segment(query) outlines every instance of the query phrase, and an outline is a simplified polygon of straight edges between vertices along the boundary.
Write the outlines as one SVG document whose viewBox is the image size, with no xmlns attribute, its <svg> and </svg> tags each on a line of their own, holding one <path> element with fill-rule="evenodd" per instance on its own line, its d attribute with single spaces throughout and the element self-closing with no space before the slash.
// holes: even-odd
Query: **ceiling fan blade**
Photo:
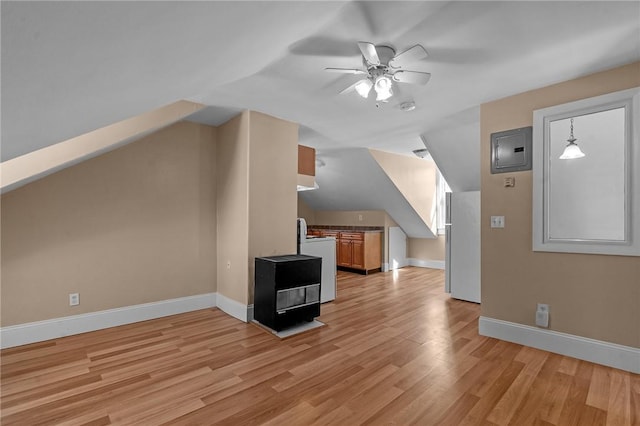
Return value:
<svg viewBox="0 0 640 426">
<path fill-rule="evenodd" d="M 380 61 L 375 47 L 372 43 L 366 42 L 358 42 L 358 45 L 364 57 L 368 64 L 373 65 L 380 65 Z"/>
<path fill-rule="evenodd" d="M 341 73 L 350 74 L 367 74 L 367 72 L 363 70 L 358 69 L 354 69 L 334 68 L 325 68 L 326 71 Z"/>
<path fill-rule="evenodd" d="M 415 84 L 426 85 L 432 75 L 429 73 L 413 71 L 396 71 L 392 76 L 393 80 L 399 82 L 404 83 Z"/>
<path fill-rule="evenodd" d="M 407 64 L 409 64 L 426 58 L 428 55 L 427 51 L 420 45 L 416 45 L 397 55 L 389 61 L 389 65 L 393 68 L 400 68 Z"/>
<path fill-rule="evenodd" d="M 342 94 L 351 92 L 356 90 L 356 86 L 362 81 L 367 79 L 361 79 L 339 92 L 339 94 Z"/>
</svg>

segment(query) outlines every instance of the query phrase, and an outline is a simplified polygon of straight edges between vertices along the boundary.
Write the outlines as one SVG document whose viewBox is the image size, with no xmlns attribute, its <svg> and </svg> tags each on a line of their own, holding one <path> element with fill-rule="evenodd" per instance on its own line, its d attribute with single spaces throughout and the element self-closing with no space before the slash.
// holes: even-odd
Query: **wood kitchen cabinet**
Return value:
<svg viewBox="0 0 640 426">
<path fill-rule="evenodd" d="M 350 231 L 335 229 L 309 229 L 308 234 L 310 235 L 324 237 L 331 237 L 336 239 L 336 263 L 339 268 L 346 268 L 363 272 L 366 274 L 372 271 L 381 270 L 382 262 L 382 231 Z"/>
<path fill-rule="evenodd" d="M 336 238 L 336 241 L 339 237 L 339 234 L 340 232 L 336 230 L 322 230 L 321 232 L 321 236 L 324 237 L 331 237 Z"/>
<path fill-rule="evenodd" d="M 370 271 L 381 269 L 381 232 L 339 232 L 337 240 L 337 260 L 338 266 L 354 269 L 362 271 L 366 274 Z"/>
<path fill-rule="evenodd" d="M 338 250 L 337 257 L 338 261 L 337 262 L 338 266 L 348 267 L 352 267 L 353 249 L 352 240 L 338 239 L 337 242 L 337 252 Z"/>
<path fill-rule="evenodd" d="M 364 241 L 353 240 L 352 243 L 352 267 L 358 269 L 366 270 L 365 259 L 365 250 Z"/>
</svg>

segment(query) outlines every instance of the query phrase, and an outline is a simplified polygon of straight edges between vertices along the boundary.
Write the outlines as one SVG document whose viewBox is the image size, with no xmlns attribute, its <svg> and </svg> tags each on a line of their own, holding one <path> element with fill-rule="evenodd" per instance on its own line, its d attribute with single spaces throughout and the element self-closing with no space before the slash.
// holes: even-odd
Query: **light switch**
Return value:
<svg viewBox="0 0 640 426">
<path fill-rule="evenodd" d="M 491 228 L 504 228 L 505 226 L 505 220 L 504 216 L 491 216 Z"/>
</svg>

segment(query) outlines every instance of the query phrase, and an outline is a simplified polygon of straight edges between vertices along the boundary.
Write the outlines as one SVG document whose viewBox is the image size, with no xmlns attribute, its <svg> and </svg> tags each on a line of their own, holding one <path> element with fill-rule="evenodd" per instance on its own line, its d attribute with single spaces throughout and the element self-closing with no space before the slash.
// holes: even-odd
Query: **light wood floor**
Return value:
<svg viewBox="0 0 640 426">
<path fill-rule="evenodd" d="M 340 272 L 337 301 L 323 305 L 321 319 L 327 326 L 281 341 L 253 324 L 244 324 L 214 308 L 6 350 L 1 352 L 2 372 L 1 425 L 71 424 L 206 425 L 340 425 L 377 424 L 460 425 L 464 424 L 505 425 L 640 425 L 640 377 L 626 372 L 477 335 L 479 305 L 449 299 L 443 292 L 443 271 L 407 267 L 396 273 L 377 273 L 366 277 Z"/>
</svg>

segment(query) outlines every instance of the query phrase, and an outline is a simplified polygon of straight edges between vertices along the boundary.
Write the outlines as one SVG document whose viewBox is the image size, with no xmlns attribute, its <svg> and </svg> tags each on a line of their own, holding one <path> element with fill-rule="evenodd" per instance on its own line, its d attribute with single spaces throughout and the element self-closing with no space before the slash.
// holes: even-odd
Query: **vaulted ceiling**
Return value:
<svg viewBox="0 0 640 426">
<path fill-rule="evenodd" d="M 426 144 L 454 190 L 478 189 L 479 183 L 479 107 L 481 103 L 640 60 L 640 1 L 531 2 L 431 1 L 312 2 L 308 1 L 159 2 L 1 2 L 2 31 L 2 162 L 184 99 L 208 106 L 190 119 L 215 125 L 222 123 L 242 109 L 252 109 L 301 124 L 300 143 L 317 148 L 319 157 L 330 150 L 367 147 L 409 155 Z M 420 43 L 430 54 L 412 67 L 432 74 L 427 86 L 397 84 L 390 102 L 379 105 L 354 93 L 337 94 L 357 80 L 358 76 L 328 73 L 324 67 L 356 68 L 362 65 L 357 41 L 391 46 L 400 52 Z M 415 101 L 416 109 L 407 113 L 398 108 L 400 102 Z"/>
</svg>

